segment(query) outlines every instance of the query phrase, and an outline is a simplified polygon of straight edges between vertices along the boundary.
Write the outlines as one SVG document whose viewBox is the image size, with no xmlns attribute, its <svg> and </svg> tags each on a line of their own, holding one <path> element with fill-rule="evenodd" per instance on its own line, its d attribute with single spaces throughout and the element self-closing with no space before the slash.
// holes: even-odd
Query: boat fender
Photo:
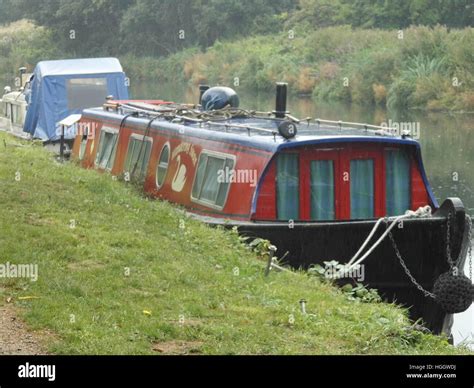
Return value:
<svg viewBox="0 0 474 388">
<path fill-rule="evenodd" d="M 453 270 L 440 275 L 436 281 L 433 289 L 433 293 L 436 301 L 446 313 L 451 314 L 461 313 L 469 308 L 473 300 L 474 294 L 474 287 L 468 277 L 462 274 L 453 273 Z"/>
<path fill-rule="evenodd" d="M 222 109 L 228 106 L 234 108 L 238 108 L 239 104 L 239 98 L 236 92 L 232 89 L 228 87 L 213 87 L 206 90 L 202 96 L 201 101 L 202 107 L 205 111 Z"/>
<path fill-rule="evenodd" d="M 290 139 L 296 136 L 297 132 L 297 128 L 295 124 L 289 121 L 282 121 L 278 126 L 278 131 L 280 135 L 286 139 Z"/>
</svg>

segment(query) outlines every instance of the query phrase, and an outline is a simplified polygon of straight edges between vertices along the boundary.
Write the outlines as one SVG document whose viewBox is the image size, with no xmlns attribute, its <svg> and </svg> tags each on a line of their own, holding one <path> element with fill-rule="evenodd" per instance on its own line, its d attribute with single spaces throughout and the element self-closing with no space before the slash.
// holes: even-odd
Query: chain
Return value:
<svg viewBox="0 0 474 388">
<path fill-rule="evenodd" d="M 451 218 L 451 212 L 448 213 L 447 222 L 447 230 L 446 235 L 447 233 L 446 240 L 446 254 L 447 260 L 452 270 L 455 265 L 455 264 L 452 259 L 451 255 L 450 240 Z"/>
<path fill-rule="evenodd" d="M 417 288 L 419 290 L 423 293 L 425 297 L 428 297 L 435 298 L 434 294 L 426 290 L 419 284 L 411 273 L 402 257 L 394 238 L 391 231 L 388 234 L 396 255 L 400 263 L 406 274 L 411 281 Z M 388 221 L 389 220 L 385 219 L 386 224 L 388 225 Z"/>
<path fill-rule="evenodd" d="M 468 220 L 468 226 L 469 230 L 468 235 L 468 241 L 469 245 L 468 249 L 469 269 L 469 277 L 472 282 L 472 220 L 470 216 L 466 216 Z"/>
</svg>

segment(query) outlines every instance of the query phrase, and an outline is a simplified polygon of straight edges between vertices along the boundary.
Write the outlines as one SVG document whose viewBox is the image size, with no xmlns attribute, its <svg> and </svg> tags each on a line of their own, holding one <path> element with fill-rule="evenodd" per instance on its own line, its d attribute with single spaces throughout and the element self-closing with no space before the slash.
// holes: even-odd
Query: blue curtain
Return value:
<svg viewBox="0 0 474 388">
<path fill-rule="evenodd" d="M 351 160 L 350 167 L 350 181 L 351 219 L 359 219 L 374 218 L 374 161 L 371 159 L 365 159 L 363 160 Z"/>
<path fill-rule="evenodd" d="M 386 168 L 386 211 L 388 216 L 398 215 L 402 214 L 410 208 L 411 197 L 410 193 L 411 189 L 410 178 L 410 157 L 404 152 L 396 150 L 391 150 L 386 152 L 385 156 Z"/>
<path fill-rule="evenodd" d="M 298 154 L 284 153 L 278 155 L 277 164 L 277 180 L 276 184 L 277 196 L 277 218 L 280 220 L 294 220 L 299 219 L 299 173 Z"/>
<path fill-rule="evenodd" d="M 310 184 L 311 194 L 311 220 L 332 220 L 335 218 L 334 203 L 334 175 L 333 160 L 317 160 L 315 161 L 311 161 L 310 166 L 311 180 Z"/>
</svg>

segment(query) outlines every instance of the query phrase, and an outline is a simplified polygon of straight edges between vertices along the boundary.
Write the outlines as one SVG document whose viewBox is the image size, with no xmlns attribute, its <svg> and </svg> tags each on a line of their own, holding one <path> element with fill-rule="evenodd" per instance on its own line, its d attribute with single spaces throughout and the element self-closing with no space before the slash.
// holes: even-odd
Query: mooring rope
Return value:
<svg viewBox="0 0 474 388">
<path fill-rule="evenodd" d="M 430 217 L 432 212 L 431 206 L 425 206 L 413 211 L 409 210 L 405 212 L 405 214 L 394 217 L 383 217 L 378 219 L 368 236 L 359 249 L 349 262 L 345 264 L 343 268 L 338 271 L 331 277 L 336 278 L 344 277 L 347 273 L 351 271 L 363 262 L 380 244 L 390 233 L 393 228 L 401 221 L 408 218 L 415 218 Z M 367 245 L 371 240 L 382 222 L 388 222 L 392 219 L 391 223 L 385 231 L 379 238 L 366 252 L 362 257 L 358 258 Z"/>
</svg>

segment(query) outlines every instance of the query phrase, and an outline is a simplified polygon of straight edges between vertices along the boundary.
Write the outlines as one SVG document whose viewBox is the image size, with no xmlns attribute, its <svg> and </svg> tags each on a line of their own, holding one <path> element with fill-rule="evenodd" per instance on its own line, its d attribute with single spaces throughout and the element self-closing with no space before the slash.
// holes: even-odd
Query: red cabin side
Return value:
<svg viewBox="0 0 474 388">
<path fill-rule="evenodd" d="M 153 128 L 145 136 L 151 147 L 144 177 L 144 191 L 151 196 L 164 199 L 179 204 L 196 213 L 213 217 L 246 220 L 250 219 L 251 207 L 256 187 L 262 172 L 273 153 L 254 148 L 246 147 L 212 140 L 189 138 L 183 135 Z M 235 181 L 231 180 L 226 200 L 223 206 L 214 206 L 198 200 L 192 197 L 192 191 L 197 167 L 202 153 L 213 155 L 217 155 L 234 160 Z M 118 125 L 114 123 L 109 123 L 105 120 L 101 123 L 87 119 L 83 119 L 86 124 L 96 126 L 96 135 L 86 140 L 80 134 L 76 137 L 73 148 L 73 157 L 80 160 L 81 165 L 86 168 L 104 169 L 97 165 L 97 155 L 100 149 L 101 130 L 113 130 L 118 133 Z M 132 127 L 127 124 L 123 126 L 118 137 L 114 160 L 110 171 L 112 175 L 117 176 L 128 173 L 126 164 L 131 138 L 142 141 L 146 131 Z M 162 184 L 158 187 L 157 176 L 157 170 L 161 154 L 165 146 L 169 147 L 169 155 L 168 167 Z M 253 179 L 243 181 L 238 178 L 250 174 Z M 83 158 L 79 158 L 81 145 L 84 147 Z"/>
<path fill-rule="evenodd" d="M 410 209 L 415 210 L 422 206 L 428 205 L 433 206 L 422 176 L 421 168 L 414 147 L 409 147 L 402 145 L 386 143 L 370 143 L 361 142 L 353 143 L 336 144 L 289 149 L 276 154 L 270 163 L 260 184 L 255 212 L 252 216 L 252 220 L 279 220 L 277 208 L 277 159 L 279 154 L 286 153 L 297 153 L 299 168 L 299 217 L 294 220 L 315 221 L 311 216 L 310 205 L 310 162 L 318 160 L 331 160 L 334 164 L 334 200 L 335 220 L 351 220 L 351 186 L 350 179 L 351 161 L 358 160 L 374 160 L 374 217 L 382 217 L 387 215 L 386 196 L 386 152 L 392 150 L 401 150 L 408 153 L 409 161 Z"/>
</svg>

